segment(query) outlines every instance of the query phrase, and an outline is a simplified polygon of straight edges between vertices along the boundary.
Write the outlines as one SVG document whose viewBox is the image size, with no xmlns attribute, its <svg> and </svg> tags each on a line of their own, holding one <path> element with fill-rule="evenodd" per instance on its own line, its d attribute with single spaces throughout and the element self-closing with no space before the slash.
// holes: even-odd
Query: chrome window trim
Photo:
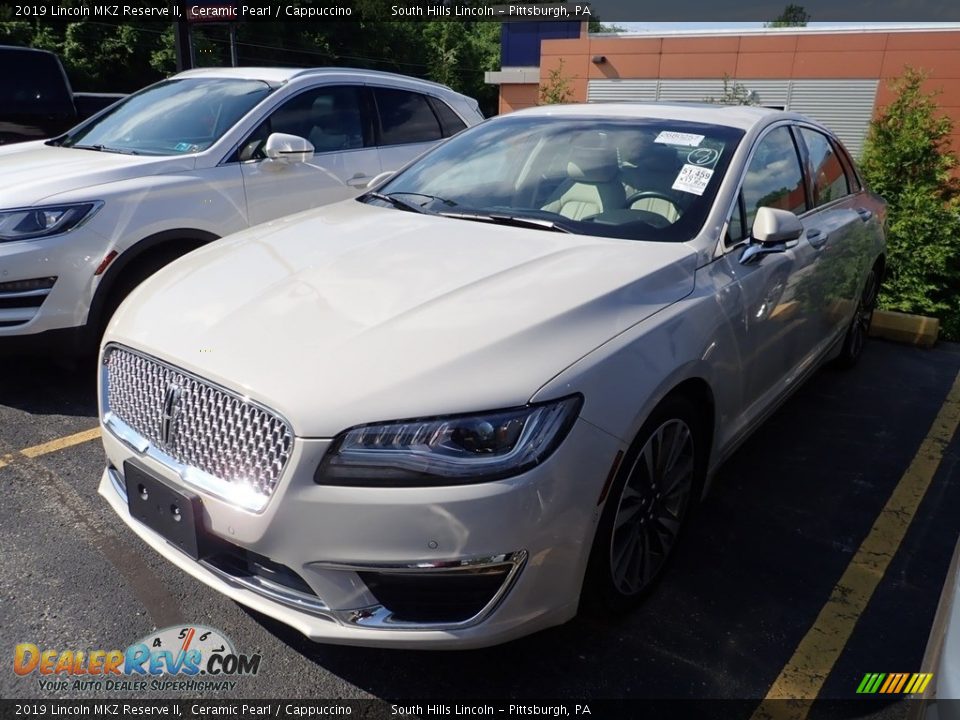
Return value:
<svg viewBox="0 0 960 720">
<path fill-rule="evenodd" d="M 118 343 L 108 343 L 103 350 L 100 365 L 99 397 L 102 423 L 115 438 L 142 457 L 147 457 L 174 472 L 185 485 L 199 489 L 223 501 L 257 515 L 261 514 L 266 510 L 280 485 L 289 474 L 296 440 L 292 425 L 282 414 L 242 394 L 150 355 Z M 274 490 L 260 508 L 253 508 L 238 504 L 235 496 L 230 494 L 231 482 L 212 475 L 195 467 L 180 462 L 160 449 L 110 410 L 108 359 L 112 349 L 118 349 L 166 367 L 192 379 L 242 401 L 276 417 L 285 427 L 291 438 L 291 450 L 278 476 Z"/>
</svg>

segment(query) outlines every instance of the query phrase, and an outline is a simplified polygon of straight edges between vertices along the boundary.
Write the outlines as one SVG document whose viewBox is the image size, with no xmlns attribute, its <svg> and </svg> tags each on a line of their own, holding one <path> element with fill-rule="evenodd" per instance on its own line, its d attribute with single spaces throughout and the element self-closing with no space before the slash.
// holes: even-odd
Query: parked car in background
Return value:
<svg viewBox="0 0 960 720">
<path fill-rule="evenodd" d="M 123 297 L 144 278 L 173 259 L 223 235 L 291 213 L 356 195 L 379 173 L 399 168 L 435 143 L 483 119 L 475 101 L 438 84 L 385 73 L 344 69 L 229 68 L 192 70 L 146 88 L 55 139 L 0 148 L 0 351 L 55 342 L 61 346 L 93 349 L 106 320 Z"/>
<path fill-rule="evenodd" d="M 67 75 L 58 57 L 51 52 L 22 47 L 0 46 L 0 145 L 51 137 L 59 134 L 122 98 L 124 94 L 106 93 L 74 93 Z"/>
<path fill-rule="evenodd" d="M 921 666 L 921 671 L 931 673 L 932 677 L 920 695 L 914 695 L 922 701 L 913 703 L 909 716 L 911 720 L 960 720 L 960 543 L 958 543 L 948 570 Z"/>
<path fill-rule="evenodd" d="M 262 225 L 190 254 L 148 280 L 118 310 L 105 334 L 100 366 L 101 422 L 108 463 L 99 490 L 124 522 L 157 551 L 205 584 L 326 642 L 419 647 L 470 647 L 502 642 L 573 618 L 583 593 L 614 610 L 636 605 L 658 579 L 714 469 L 815 369 L 830 358 L 851 366 L 860 356 L 884 264 L 884 201 L 867 190 L 845 150 L 827 129 L 799 115 L 743 106 L 599 105 L 539 107 L 488 120 L 439 146 L 358 198 Z"/>
</svg>

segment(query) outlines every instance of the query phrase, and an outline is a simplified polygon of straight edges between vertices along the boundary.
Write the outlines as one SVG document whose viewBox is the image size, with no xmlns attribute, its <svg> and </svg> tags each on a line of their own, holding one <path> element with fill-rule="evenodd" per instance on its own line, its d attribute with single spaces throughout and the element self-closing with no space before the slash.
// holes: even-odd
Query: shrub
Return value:
<svg viewBox="0 0 960 720">
<path fill-rule="evenodd" d="M 896 99 L 872 122 L 861 164 L 865 179 L 872 190 L 885 198 L 888 204 L 888 239 L 887 276 L 879 297 L 879 306 L 891 310 L 935 316 L 941 320 L 943 338 L 960 340 L 960 182 L 950 174 L 957 165 L 957 159 L 948 144 L 953 125 L 950 118 L 940 114 L 935 93 L 923 92 L 924 73 L 908 67 L 903 76 L 892 84 Z"/>
<path fill-rule="evenodd" d="M 564 67 L 565 61 L 561 57 L 557 67 L 548 71 L 548 76 L 545 82 L 540 86 L 539 95 L 540 104 L 558 104 L 567 103 L 571 101 L 573 97 L 573 91 L 571 87 L 571 79 L 564 74 Z"/>
</svg>

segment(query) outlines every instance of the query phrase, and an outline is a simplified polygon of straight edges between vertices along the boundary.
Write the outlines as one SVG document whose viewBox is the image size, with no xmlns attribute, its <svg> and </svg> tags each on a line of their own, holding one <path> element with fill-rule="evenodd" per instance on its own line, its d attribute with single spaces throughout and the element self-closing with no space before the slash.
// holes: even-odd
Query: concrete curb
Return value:
<svg viewBox="0 0 960 720">
<path fill-rule="evenodd" d="M 933 346 L 937 340 L 940 328 L 940 320 L 933 318 L 890 311 L 875 310 L 873 316 L 869 334 L 875 337 L 912 344 L 928 348 Z"/>
</svg>

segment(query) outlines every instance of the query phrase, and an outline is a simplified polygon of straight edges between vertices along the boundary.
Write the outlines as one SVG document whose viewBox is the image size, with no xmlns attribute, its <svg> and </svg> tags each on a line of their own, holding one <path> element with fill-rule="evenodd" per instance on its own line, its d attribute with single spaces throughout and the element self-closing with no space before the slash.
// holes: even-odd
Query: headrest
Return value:
<svg viewBox="0 0 960 720">
<path fill-rule="evenodd" d="M 681 164 L 676 152 L 667 146 L 653 144 L 647 146 L 635 156 L 630 158 L 631 163 L 635 165 L 641 171 L 654 174 L 675 174 L 679 172 Z"/>
<path fill-rule="evenodd" d="M 617 176 L 619 171 L 617 152 L 615 148 L 605 147 L 590 147 L 576 146 L 571 149 L 570 158 L 567 167 L 567 174 L 569 178 L 578 182 L 597 184 L 613 181 Z"/>
</svg>

